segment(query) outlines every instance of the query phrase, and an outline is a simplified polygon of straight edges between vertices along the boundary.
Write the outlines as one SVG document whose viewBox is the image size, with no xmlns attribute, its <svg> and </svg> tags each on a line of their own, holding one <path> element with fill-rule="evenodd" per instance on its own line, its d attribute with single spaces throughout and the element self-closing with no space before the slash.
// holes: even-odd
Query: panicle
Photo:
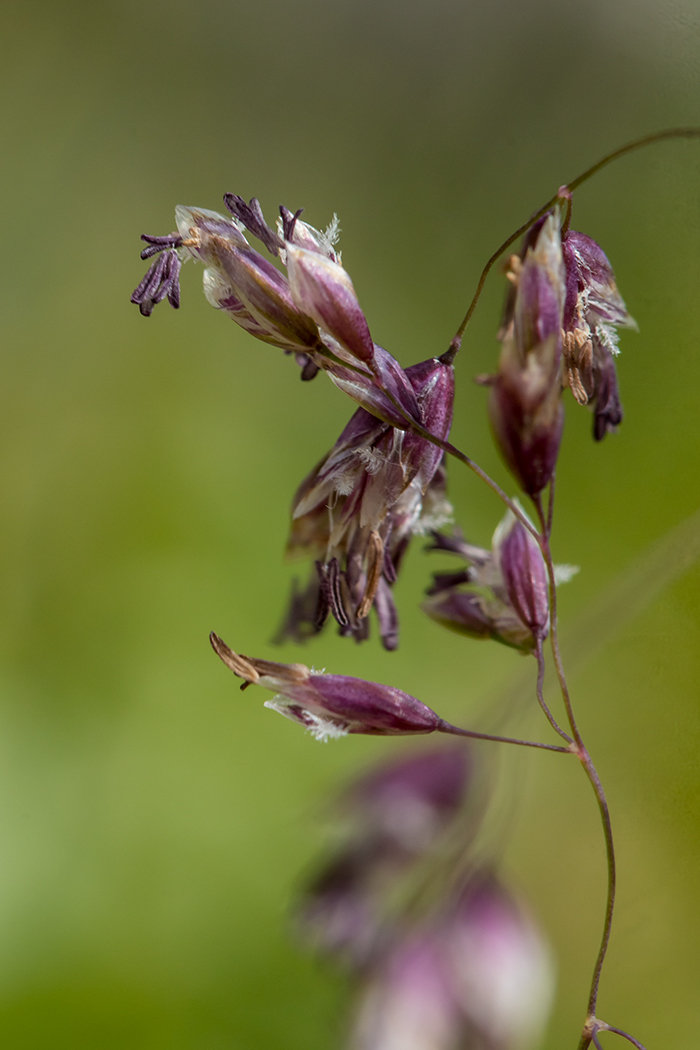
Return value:
<svg viewBox="0 0 700 1050">
<path fill-rule="evenodd" d="M 637 329 L 636 323 L 629 313 L 617 288 L 612 268 L 605 254 L 597 243 L 585 234 L 570 230 L 562 236 L 563 257 L 566 271 L 566 296 L 563 321 L 564 383 L 569 386 L 575 399 L 581 404 L 592 403 L 594 410 L 593 435 L 598 442 L 621 423 L 623 416 L 619 395 L 615 358 L 618 352 L 618 327 Z"/>
<path fill-rule="evenodd" d="M 293 502 L 289 554 L 306 554 L 315 558 L 315 571 L 306 592 L 300 595 L 295 586 L 290 611 L 276 640 L 291 637 L 301 642 L 322 628 L 330 613 L 337 620 L 341 633 L 361 641 L 368 637 L 368 614 L 374 606 L 384 647 L 393 650 L 398 643 L 398 621 L 391 590 L 412 535 L 443 524 L 452 516 L 447 500 L 441 450 L 425 439 L 389 425 L 363 409 L 358 409 L 329 453 L 299 487 Z M 451 424 L 454 395 L 453 365 L 432 359 L 406 369 L 420 424 L 442 439 L 448 436 Z"/>
<path fill-rule="evenodd" d="M 563 408 L 561 402 L 562 323 L 565 293 L 565 279 L 558 214 L 556 209 L 542 224 L 533 244 L 528 245 L 523 260 L 513 256 L 509 276 L 516 289 L 509 301 L 502 331 L 502 348 L 498 373 L 488 381 L 491 386 L 489 412 L 496 441 L 507 464 L 524 491 L 533 497 L 541 492 L 551 479 L 557 461 L 563 426 Z"/>
<path fill-rule="evenodd" d="M 549 613 L 546 567 L 537 542 L 509 510 L 495 530 L 490 551 L 468 543 L 458 533 L 452 537 L 433 532 L 433 541 L 428 549 L 454 553 L 466 562 L 467 567 L 457 572 L 434 574 L 433 582 L 421 607 L 432 619 L 455 632 L 479 639 L 490 638 L 525 652 L 531 652 L 548 633 Z"/>
<path fill-rule="evenodd" d="M 244 685 L 258 684 L 277 694 L 266 706 L 303 725 L 320 741 L 351 734 L 380 735 L 402 735 L 423 734 L 448 729 L 447 723 L 420 701 L 396 688 L 350 677 L 315 672 L 302 664 L 285 664 L 249 658 L 234 652 L 213 633 L 210 637 L 212 647 L 226 665 L 239 677 L 244 678 Z"/>
</svg>

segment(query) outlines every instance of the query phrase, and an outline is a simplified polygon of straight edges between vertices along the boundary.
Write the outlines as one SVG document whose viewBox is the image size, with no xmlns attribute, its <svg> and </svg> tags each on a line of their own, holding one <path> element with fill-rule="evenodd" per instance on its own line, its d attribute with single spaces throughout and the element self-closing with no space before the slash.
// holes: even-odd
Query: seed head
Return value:
<svg viewBox="0 0 700 1050">
<path fill-rule="evenodd" d="M 549 627 L 549 602 L 547 569 L 539 545 L 533 536 L 510 511 L 499 527 L 494 543 L 504 583 L 510 603 L 520 619 L 530 630 L 536 639 L 542 639 L 547 635 Z"/>
<path fill-rule="evenodd" d="M 557 459 L 563 427 L 563 409 L 561 403 L 562 322 L 565 293 L 565 278 L 562 254 L 558 212 L 553 212 L 542 224 L 534 244 L 528 247 L 522 262 L 516 258 L 511 274 L 516 290 L 507 309 L 504 327 L 501 332 L 503 344 L 497 375 L 490 380 L 491 390 L 489 409 L 494 434 L 504 459 L 525 492 L 532 496 L 538 495 L 551 479 Z"/>
<path fill-rule="evenodd" d="M 446 723 L 422 702 L 396 688 L 345 676 L 317 673 L 302 664 L 284 664 L 244 657 L 231 650 L 213 633 L 210 637 L 212 646 L 225 664 L 239 677 L 244 678 L 244 685 L 258 684 L 278 694 L 266 706 L 303 725 L 318 739 L 325 740 L 350 734 L 383 735 L 405 735 L 430 733 L 443 728 Z"/>
<path fill-rule="evenodd" d="M 434 621 L 458 633 L 478 639 L 490 638 L 525 652 L 534 651 L 538 640 L 512 601 L 504 576 L 501 561 L 501 544 L 511 515 L 509 511 L 505 519 L 495 530 L 491 551 L 468 543 L 459 534 L 448 536 L 435 532 L 429 550 L 440 550 L 454 553 L 466 562 L 467 567 L 457 572 L 434 574 L 433 582 L 421 607 Z"/>
<path fill-rule="evenodd" d="M 549 607 L 547 570 L 537 541 L 509 510 L 495 530 L 490 550 L 468 543 L 459 532 L 451 536 L 435 532 L 429 549 L 457 554 L 467 565 L 460 571 L 434 574 L 433 582 L 421 607 L 432 619 L 455 632 L 479 639 L 490 638 L 526 652 L 532 652 L 549 631 Z M 579 570 L 576 566 L 555 566 L 556 584 L 568 582 Z"/>
</svg>

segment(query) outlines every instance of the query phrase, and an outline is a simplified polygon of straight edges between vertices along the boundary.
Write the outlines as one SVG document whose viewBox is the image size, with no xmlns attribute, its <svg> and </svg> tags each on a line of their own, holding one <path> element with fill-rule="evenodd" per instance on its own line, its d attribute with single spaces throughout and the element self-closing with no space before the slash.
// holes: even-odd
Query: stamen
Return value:
<svg viewBox="0 0 700 1050">
<path fill-rule="evenodd" d="M 385 579 L 389 584 L 394 584 L 397 579 L 397 571 L 390 553 L 388 544 L 389 538 L 387 536 L 387 543 L 385 546 L 382 572 Z"/>
<path fill-rule="evenodd" d="M 314 620 L 314 626 L 317 631 L 321 630 L 325 623 L 329 614 L 331 607 L 329 593 L 329 586 L 327 573 L 325 567 L 321 561 L 317 560 L 314 564 L 319 578 L 319 591 L 317 605 Z"/>
<path fill-rule="evenodd" d="M 159 257 L 151 266 L 142 280 L 132 294 L 131 302 L 137 304 L 143 316 L 150 316 L 154 305 L 167 297 L 172 307 L 179 308 L 180 300 L 179 274 L 181 269 L 181 262 L 176 249 L 184 244 L 178 233 L 162 237 L 152 237 L 148 235 L 142 235 L 142 239 L 149 242 L 149 246 L 141 252 L 141 257 L 145 259 L 160 253 Z"/>
<path fill-rule="evenodd" d="M 320 370 L 320 366 L 311 358 L 305 355 L 306 356 L 306 360 L 302 368 L 301 375 L 301 380 L 306 382 L 314 379 Z"/>
<path fill-rule="evenodd" d="M 240 220 L 247 230 L 261 241 L 273 256 L 278 256 L 279 249 L 283 247 L 283 242 L 277 233 L 266 224 L 259 200 L 253 197 L 248 205 L 242 197 L 227 192 L 223 198 L 226 207 L 234 216 Z"/>
<path fill-rule="evenodd" d="M 328 566 L 329 599 L 331 610 L 338 623 L 343 627 L 348 626 L 350 622 L 346 612 L 342 594 L 341 583 L 341 575 L 338 558 L 332 558 Z"/>
<path fill-rule="evenodd" d="M 282 205 L 279 210 L 281 215 L 283 232 L 285 241 L 289 242 L 293 242 L 294 229 L 297 221 L 303 212 L 303 208 L 299 209 L 294 213 Z"/>
<path fill-rule="evenodd" d="M 182 237 L 177 232 L 172 234 L 159 237 L 147 235 L 141 235 L 141 239 L 147 243 L 148 247 L 142 250 L 141 254 L 141 258 L 145 260 L 157 254 L 165 249 L 174 249 L 180 247 L 183 243 Z"/>
</svg>

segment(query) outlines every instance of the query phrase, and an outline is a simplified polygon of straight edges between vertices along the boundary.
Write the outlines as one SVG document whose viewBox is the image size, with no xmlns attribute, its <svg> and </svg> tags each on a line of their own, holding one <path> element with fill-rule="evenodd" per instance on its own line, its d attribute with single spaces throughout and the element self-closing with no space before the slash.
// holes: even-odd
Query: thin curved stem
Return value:
<svg viewBox="0 0 700 1050">
<path fill-rule="evenodd" d="M 567 716 L 575 744 L 575 749 L 593 789 L 597 801 L 604 833 L 607 867 L 607 892 L 605 913 L 601 941 L 593 972 L 589 997 L 586 1023 L 579 1046 L 579 1050 L 588 1050 L 595 1030 L 589 1026 L 595 1017 L 600 977 L 610 938 L 616 891 L 616 866 L 613 835 L 608 803 L 600 778 L 581 736 L 575 718 L 561 658 L 558 636 L 557 597 L 554 568 L 547 532 L 547 524 L 541 499 L 538 495 L 534 500 L 542 530 L 539 541 L 548 572 L 550 611 L 550 640 Z M 551 490 L 548 518 L 551 522 L 553 494 Z"/>
<path fill-rule="evenodd" d="M 556 470 L 553 470 L 549 485 L 549 490 L 548 507 L 546 527 L 546 534 L 549 539 L 551 535 L 553 520 L 554 497 L 555 493 L 555 486 Z"/>
<path fill-rule="evenodd" d="M 540 495 L 533 498 L 542 530 L 537 537 L 547 567 L 549 582 L 550 625 L 550 642 L 557 675 L 568 720 L 574 740 L 580 749 L 585 749 L 576 721 L 561 656 L 558 635 L 558 621 L 557 598 L 553 561 L 549 544 L 547 530 L 551 528 L 551 521 L 553 513 L 553 505 L 554 489 L 550 493 L 550 506 L 548 512 L 548 519 L 545 519 L 544 511 Z"/>
<path fill-rule="evenodd" d="M 587 750 L 583 747 L 583 753 L 578 754 L 595 793 L 603 827 L 606 848 L 608 883 L 603 931 L 599 950 L 594 967 L 588 1005 L 588 1017 L 595 1017 L 600 978 L 609 943 L 614 911 L 616 887 L 616 866 L 612 828 L 607 800 L 598 774 Z M 579 1050 L 586 1050 L 590 1042 L 584 1033 L 581 1040 Z"/>
<path fill-rule="evenodd" d="M 607 1030 L 622 1037 L 628 1041 L 639 1050 L 646 1050 L 643 1044 L 626 1032 L 618 1028 L 602 1022 L 600 1024 L 600 1030 Z"/>
<path fill-rule="evenodd" d="M 508 743 L 533 748 L 571 754 L 573 753 L 570 747 L 566 747 L 538 742 L 536 742 L 467 730 L 454 726 L 448 723 L 444 723 L 437 731 L 447 734 L 502 743 Z"/>
<path fill-rule="evenodd" d="M 463 335 L 476 307 L 489 272 L 500 257 L 512 244 L 551 209 L 559 203 L 566 203 L 568 211 L 571 193 L 607 165 L 633 151 L 664 140 L 686 138 L 700 138 L 700 126 L 668 129 L 639 138 L 608 154 L 573 180 L 559 189 L 557 193 L 524 224 L 515 231 L 490 257 L 481 273 L 476 290 L 464 318 L 451 342 L 447 354 L 452 361 L 460 348 Z"/>
<path fill-rule="evenodd" d="M 552 727 L 569 745 L 573 743 L 572 738 L 561 728 L 551 712 L 544 698 L 543 691 L 545 672 L 545 661 L 542 642 L 542 638 L 538 638 L 537 645 L 535 653 L 538 665 L 538 670 L 536 690 L 537 700 L 547 719 Z"/>
</svg>

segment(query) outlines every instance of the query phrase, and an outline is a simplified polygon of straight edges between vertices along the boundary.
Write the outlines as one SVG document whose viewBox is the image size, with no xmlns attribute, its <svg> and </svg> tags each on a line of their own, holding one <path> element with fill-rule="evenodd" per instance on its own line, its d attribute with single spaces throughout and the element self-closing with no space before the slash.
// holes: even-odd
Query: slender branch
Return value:
<svg viewBox="0 0 700 1050">
<path fill-rule="evenodd" d="M 616 884 L 616 867 L 613 836 L 609 809 L 603 787 L 594 765 L 585 747 L 579 756 L 596 795 L 604 833 L 606 849 L 608 882 L 607 895 L 603 931 L 599 950 L 594 967 L 588 1005 L 588 1017 L 595 1016 L 601 972 L 609 944 L 615 902 Z M 584 1050 L 589 1045 L 584 1034 L 581 1039 L 580 1050 Z"/>
<path fill-rule="evenodd" d="M 543 690 L 545 671 L 545 661 L 542 642 L 542 638 L 537 638 L 537 645 L 535 653 L 538 665 L 538 672 L 536 689 L 537 699 L 540 706 L 553 729 L 569 744 L 573 743 L 572 738 L 561 728 L 552 714 L 544 698 Z"/>
<path fill-rule="evenodd" d="M 585 751 L 585 747 L 577 726 L 566 679 L 561 656 L 558 635 L 558 624 L 557 595 L 553 562 L 547 534 L 548 523 L 545 518 L 541 499 L 539 495 L 533 499 L 536 508 L 542 531 L 537 537 L 547 568 L 549 581 L 550 627 L 550 642 L 557 675 L 570 727 L 575 741 L 579 748 Z M 549 523 L 550 529 L 553 510 L 553 502 L 554 490 L 550 491 Z"/>
<path fill-rule="evenodd" d="M 556 470 L 553 470 L 549 485 L 548 510 L 547 516 L 546 531 L 548 539 L 551 535 L 553 520 L 554 497 L 555 493 L 555 486 Z"/>
<path fill-rule="evenodd" d="M 643 1044 L 626 1032 L 620 1029 L 600 1021 L 600 1030 L 607 1030 L 622 1037 L 628 1041 L 639 1050 L 646 1050 Z"/>
<path fill-rule="evenodd" d="M 507 743 L 539 749 L 571 754 L 576 752 L 572 751 L 571 747 L 566 747 L 490 734 L 462 729 L 445 722 L 439 727 L 438 731 L 446 734 L 503 743 Z"/>
<path fill-rule="evenodd" d="M 568 232 L 570 225 L 573 201 L 573 194 L 569 191 L 567 187 L 561 187 L 557 194 L 562 198 L 566 200 L 566 210 L 564 219 L 561 226 L 561 233 L 562 237 Z"/>
<path fill-rule="evenodd" d="M 629 153 L 657 142 L 673 139 L 688 138 L 700 138 L 700 127 L 696 126 L 688 126 L 690 127 L 665 129 L 634 140 L 627 144 L 608 154 L 599 161 L 587 169 L 578 177 L 566 185 L 566 189 L 572 192 L 606 166 L 616 160 Z"/>
<path fill-rule="evenodd" d="M 447 353 L 452 361 L 460 348 L 463 335 L 476 307 L 489 272 L 500 257 L 512 244 L 551 209 L 560 203 L 567 203 L 567 211 L 569 207 L 571 193 L 604 167 L 629 153 L 657 142 L 673 139 L 688 138 L 700 138 L 700 127 L 670 128 L 635 140 L 608 154 L 558 191 L 555 195 L 524 224 L 515 231 L 490 257 L 481 273 L 474 295 L 464 318 L 450 344 Z"/>
<path fill-rule="evenodd" d="M 600 977 L 609 943 L 614 910 L 616 887 L 616 866 L 612 828 L 608 804 L 599 776 L 581 736 L 575 718 L 561 658 L 558 636 L 557 596 L 553 561 L 546 531 L 547 525 L 540 496 L 534 500 L 542 528 L 540 545 L 547 568 L 549 583 L 550 621 L 550 640 L 567 716 L 575 744 L 575 749 L 593 789 L 598 804 L 605 841 L 607 865 L 607 892 L 604 922 L 600 946 L 594 967 L 588 1004 L 587 1019 L 578 1050 L 587 1050 L 595 1031 L 589 1027 L 589 1022 L 595 1017 Z M 553 494 L 550 490 L 549 518 L 551 522 Z"/>
</svg>

